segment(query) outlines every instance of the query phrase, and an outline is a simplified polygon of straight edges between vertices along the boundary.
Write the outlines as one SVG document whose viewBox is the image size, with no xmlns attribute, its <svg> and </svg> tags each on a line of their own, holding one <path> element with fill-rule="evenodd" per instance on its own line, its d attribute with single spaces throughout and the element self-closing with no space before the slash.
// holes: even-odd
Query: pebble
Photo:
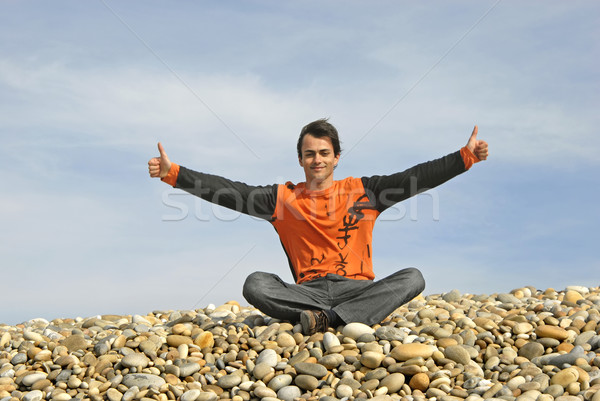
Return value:
<svg viewBox="0 0 600 401">
<path fill-rule="evenodd" d="M 276 376 L 272 379 L 269 381 L 268 386 L 270 388 L 274 391 L 276 392 L 280 389 L 291 384 L 293 380 L 292 376 L 288 374 L 282 374 L 277 376 Z"/>
<path fill-rule="evenodd" d="M 294 366 L 297 372 L 301 374 L 311 375 L 317 378 L 321 378 L 328 374 L 327 368 L 322 365 L 314 363 L 300 362 Z"/>
<path fill-rule="evenodd" d="M 351 397 L 353 394 L 353 389 L 349 385 L 341 384 L 337 386 L 336 391 L 335 393 L 338 398 L 342 399 Z"/>
<path fill-rule="evenodd" d="M 332 348 L 336 347 L 341 345 L 339 340 L 337 336 L 334 334 L 330 332 L 326 332 L 323 336 L 323 343 L 325 350 L 329 352 Z"/>
<path fill-rule="evenodd" d="M 565 340 L 569 337 L 568 332 L 564 328 L 555 326 L 547 325 L 543 325 L 536 328 L 535 333 L 538 337 L 543 338 L 552 338 L 560 341 Z"/>
<path fill-rule="evenodd" d="M 450 345 L 444 350 L 444 354 L 447 358 L 452 360 L 463 365 L 467 365 L 471 361 L 470 356 L 467 350 L 461 345 Z"/>
<path fill-rule="evenodd" d="M 418 401 L 435 398 L 442 401 L 491 399 L 513 401 L 589 400 L 600 401 L 600 289 L 571 286 L 561 291 L 522 287 L 507 293 L 488 295 L 462 294 L 455 290 L 445 293 L 422 296 L 399 308 L 383 322 L 374 326 L 352 323 L 310 336 L 303 336 L 299 324 L 266 317 L 252 307 L 232 303 L 187 311 L 160 311 L 134 316 L 107 315 L 84 318 L 46 320 L 34 319 L 15 326 L 0 325 L 0 401 L 67 401 L 74 398 L 95 401 L 216 401 L 220 399 L 234 401 L 317 400 L 334 401 L 371 400 Z"/>
<path fill-rule="evenodd" d="M 44 394 L 42 391 L 38 390 L 33 390 L 23 395 L 22 401 L 41 401 L 43 398 Z"/>
<path fill-rule="evenodd" d="M 277 398 L 278 398 L 284 401 L 294 401 L 295 398 L 299 398 L 301 395 L 301 391 L 299 387 L 291 385 L 293 386 L 286 386 L 280 389 L 277 393 Z"/>
<path fill-rule="evenodd" d="M 277 354 L 274 350 L 269 348 L 262 351 L 258 356 L 256 360 L 256 365 L 261 364 L 261 363 L 271 367 L 275 367 L 277 365 L 278 359 Z"/>
<path fill-rule="evenodd" d="M 374 334 L 375 330 L 369 326 L 362 323 L 354 322 L 348 324 L 343 328 L 342 333 L 344 336 L 349 337 L 355 340 L 365 334 Z"/>
<path fill-rule="evenodd" d="M 142 353 L 133 353 L 128 355 L 127 355 L 122 358 L 121 363 L 125 368 L 139 367 L 143 368 L 147 367 L 150 361 L 146 355 Z"/>
<path fill-rule="evenodd" d="M 167 382 L 161 377 L 157 375 L 141 373 L 137 374 L 128 374 L 124 376 L 122 383 L 125 386 L 129 388 L 133 386 L 140 388 L 148 387 L 152 386 L 156 387 L 160 387 Z"/>
<path fill-rule="evenodd" d="M 319 382 L 318 379 L 313 376 L 309 375 L 301 374 L 294 379 L 294 382 L 299 388 L 310 391 L 314 390 L 318 386 Z"/>
<path fill-rule="evenodd" d="M 410 343 L 406 344 L 401 344 L 392 349 L 391 354 L 392 357 L 399 361 L 407 361 L 414 358 L 420 357 L 426 359 L 432 356 L 435 351 L 436 351 L 436 347 L 427 344 L 417 343 Z"/>
</svg>

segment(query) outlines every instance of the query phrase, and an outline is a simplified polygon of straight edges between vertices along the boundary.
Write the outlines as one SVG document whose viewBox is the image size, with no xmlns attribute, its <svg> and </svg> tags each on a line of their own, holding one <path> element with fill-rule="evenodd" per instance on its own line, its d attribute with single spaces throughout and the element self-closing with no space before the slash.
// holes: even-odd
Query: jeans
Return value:
<svg viewBox="0 0 600 401">
<path fill-rule="evenodd" d="M 356 322 L 372 325 L 382 321 L 398 307 L 408 302 L 422 292 L 425 287 L 425 282 L 420 271 L 414 268 L 406 268 L 377 281 L 349 279 L 339 275 L 331 274 L 300 284 L 290 284 L 285 282 L 275 274 L 263 272 L 254 272 L 247 277 L 243 289 L 243 295 L 248 302 L 267 315 L 275 318 L 294 322 L 298 321 L 301 312 L 308 309 L 321 310 L 333 310 L 345 323 Z"/>
</svg>

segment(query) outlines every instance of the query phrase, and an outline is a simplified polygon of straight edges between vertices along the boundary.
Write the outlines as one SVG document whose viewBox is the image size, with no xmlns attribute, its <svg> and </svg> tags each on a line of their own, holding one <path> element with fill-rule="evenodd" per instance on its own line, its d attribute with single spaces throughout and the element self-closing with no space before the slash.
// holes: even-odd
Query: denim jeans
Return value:
<svg viewBox="0 0 600 401">
<path fill-rule="evenodd" d="M 369 325 L 379 323 L 400 306 L 408 302 L 422 292 L 425 287 L 425 282 L 420 271 L 414 268 L 407 268 L 399 271 L 389 276 L 376 281 L 348 279 L 340 275 L 332 274 L 300 284 L 290 284 L 285 282 L 275 274 L 263 272 L 255 272 L 249 275 L 244 283 L 243 294 L 247 301 L 267 315 L 276 318 L 294 322 L 298 321 L 301 312 L 308 309 L 319 310 L 327 310 L 332 309 L 346 324 L 352 322 L 359 322 Z"/>
</svg>

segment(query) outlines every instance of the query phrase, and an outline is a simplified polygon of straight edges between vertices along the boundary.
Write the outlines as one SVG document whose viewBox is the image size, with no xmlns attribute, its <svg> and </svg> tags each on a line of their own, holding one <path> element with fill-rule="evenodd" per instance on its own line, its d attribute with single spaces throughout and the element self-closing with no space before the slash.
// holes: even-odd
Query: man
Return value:
<svg viewBox="0 0 600 401">
<path fill-rule="evenodd" d="M 262 272 L 254 272 L 244 281 L 243 294 L 247 301 L 269 316 L 290 321 L 300 321 L 304 333 L 309 335 L 343 323 L 360 322 L 370 325 L 380 322 L 398 307 L 412 299 L 424 290 L 425 283 L 421 273 L 415 268 L 404 269 L 377 281 L 373 273 L 371 247 L 373 225 L 378 215 L 394 204 L 440 184 L 468 170 L 475 163 L 488 157 L 488 144 L 478 138 L 476 125 L 465 147 L 442 158 L 417 165 L 403 172 L 390 175 L 355 178 L 351 177 L 338 181 L 333 180 L 334 169 L 339 161 L 341 150 L 337 130 L 325 118 L 308 124 L 302 129 L 297 145 L 299 163 L 304 170 L 306 181 L 302 183 L 264 186 L 251 186 L 216 176 L 189 170 L 170 161 L 162 145 L 158 144 L 160 155 L 148 161 L 150 177 L 157 177 L 169 184 L 209 201 L 271 222 L 278 234 L 287 257 L 296 284 L 285 283 L 278 275 Z"/>
</svg>

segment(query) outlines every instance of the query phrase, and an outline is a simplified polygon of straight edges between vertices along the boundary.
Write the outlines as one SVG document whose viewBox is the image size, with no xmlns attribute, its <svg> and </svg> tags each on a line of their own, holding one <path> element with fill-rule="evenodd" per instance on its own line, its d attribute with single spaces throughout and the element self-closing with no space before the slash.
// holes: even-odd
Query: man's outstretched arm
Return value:
<svg viewBox="0 0 600 401">
<path fill-rule="evenodd" d="M 224 207 L 267 220 L 271 220 L 274 212 L 277 195 L 277 184 L 266 186 L 253 186 L 240 182 L 230 180 L 219 176 L 193 171 L 170 161 L 162 145 L 158 142 L 159 157 L 155 157 L 149 160 L 148 165 L 150 177 L 160 178 L 163 182 L 206 200 Z"/>
<path fill-rule="evenodd" d="M 478 127 L 475 126 L 466 145 L 458 151 L 438 159 L 419 164 L 402 172 L 390 175 L 366 177 L 362 178 L 364 187 L 370 194 L 369 199 L 376 204 L 376 208 L 381 212 L 396 203 L 411 197 L 423 191 L 436 187 L 471 168 L 474 163 L 487 159 L 488 155 L 488 145 L 485 141 L 477 139 Z"/>
</svg>

